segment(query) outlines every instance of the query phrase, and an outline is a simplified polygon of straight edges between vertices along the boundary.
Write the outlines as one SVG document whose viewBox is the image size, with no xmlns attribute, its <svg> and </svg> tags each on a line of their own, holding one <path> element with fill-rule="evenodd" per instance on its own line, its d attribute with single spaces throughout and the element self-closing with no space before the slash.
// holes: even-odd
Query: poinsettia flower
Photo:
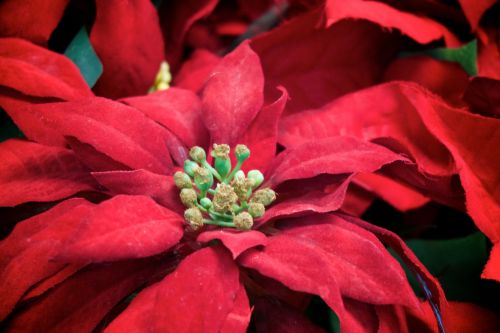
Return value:
<svg viewBox="0 0 500 333">
<path fill-rule="evenodd" d="M 205 86 L 200 103 L 196 94 L 178 89 L 123 100 L 123 103 L 94 97 L 55 102 L 23 103 L 16 111 L 20 116 L 15 119 L 28 138 L 39 143 L 12 140 L 0 144 L 0 149 L 6 151 L 5 182 L 14 184 L 2 189 L 2 205 L 14 205 L 33 200 L 46 201 L 62 200 L 73 193 L 92 189 L 106 193 L 110 198 L 93 203 L 81 198 L 66 200 L 49 210 L 20 223 L 0 245 L 2 256 L 1 313 L 4 318 L 18 305 L 27 305 L 11 315 L 7 331 L 92 331 L 103 319 L 107 331 L 245 331 L 251 318 L 250 302 L 256 296 L 285 301 L 319 295 L 339 317 L 343 331 L 366 332 L 365 326 L 359 319 L 374 315 L 374 326 L 392 317 L 390 305 L 418 308 L 419 304 L 400 265 L 387 251 L 378 237 L 389 242 L 417 273 L 429 291 L 428 298 L 445 316 L 446 304 L 440 286 L 396 236 L 345 216 L 327 214 L 340 208 L 349 179 L 357 172 L 371 172 L 385 165 L 410 163 L 407 159 L 382 146 L 349 137 L 336 137 L 300 145 L 276 154 L 278 120 L 287 100 L 286 90 L 274 103 L 264 105 L 264 78 L 258 57 L 246 43 L 223 58 Z M 194 145 L 210 148 L 212 143 L 245 144 L 252 154 L 243 170 L 258 169 L 266 176 L 265 186 L 275 189 L 279 198 L 255 224 L 252 231 L 240 232 L 225 228 L 204 228 L 201 233 L 193 232 L 183 221 L 183 208 L 172 175 L 188 156 L 187 147 Z M 139 292 L 128 307 L 116 317 L 114 306 L 135 292 Z M 36 189 L 43 184 L 46 190 L 41 196 Z M 381 309 L 388 306 L 389 315 Z"/>
</svg>

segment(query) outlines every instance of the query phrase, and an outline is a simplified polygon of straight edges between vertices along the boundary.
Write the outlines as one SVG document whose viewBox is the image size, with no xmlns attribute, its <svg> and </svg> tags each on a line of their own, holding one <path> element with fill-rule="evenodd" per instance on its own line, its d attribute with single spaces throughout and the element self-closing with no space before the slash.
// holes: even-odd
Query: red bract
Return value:
<svg viewBox="0 0 500 333">
<path fill-rule="evenodd" d="M 389 165 L 404 169 L 412 164 L 408 159 L 382 146 L 349 137 L 333 137 L 295 145 L 276 155 L 278 121 L 287 100 L 287 92 L 283 88 L 278 99 L 263 106 L 264 78 L 258 57 L 246 43 L 221 60 L 204 88 L 201 101 L 192 92 L 176 89 L 117 102 L 102 98 L 88 97 L 67 101 L 30 103 L 8 100 L 21 106 L 13 111 L 28 116 L 14 118 L 28 137 L 39 144 L 10 140 L 0 146 L 4 151 L 16 149 L 22 157 L 35 147 L 43 153 L 67 156 L 68 163 L 53 170 L 54 158 L 36 159 L 38 171 L 28 168 L 33 163 L 28 157 L 18 162 L 28 171 L 15 173 L 9 180 L 27 184 L 21 192 L 5 193 L 6 203 L 17 204 L 33 200 L 46 201 L 62 200 L 78 191 L 98 190 L 110 197 L 95 204 L 83 199 L 66 200 L 48 211 L 18 224 L 10 236 L 0 244 L 4 269 L 1 313 L 4 319 L 17 305 L 24 305 L 10 316 L 7 331 L 87 332 L 98 326 L 109 332 L 177 331 L 245 332 L 250 321 L 253 306 L 263 324 L 268 320 L 265 308 L 278 301 L 277 315 L 296 317 L 307 330 L 315 329 L 299 314 L 303 310 L 296 301 L 317 294 L 338 314 L 343 331 L 367 332 L 363 317 L 375 326 L 404 325 L 405 316 L 399 316 L 401 306 L 419 311 L 419 304 L 400 265 L 388 252 L 378 237 L 385 237 L 398 246 L 392 245 L 416 272 L 430 291 L 429 297 L 446 319 L 445 299 L 437 283 L 395 235 L 386 236 L 379 230 L 372 232 L 367 224 L 330 213 L 340 208 L 350 179 L 358 172 L 369 173 Z M 278 192 L 279 200 L 256 225 L 256 230 L 241 232 L 208 228 L 199 234 L 181 228 L 182 212 L 171 175 L 187 156 L 187 148 L 194 144 L 207 148 L 212 142 L 243 143 L 251 149 L 251 167 L 259 167 L 266 174 L 267 184 Z M 36 171 L 46 185 L 45 196 L 33 195 L 31 178 Z M 134 291 L 138 293 L 124 311 L 120 301 Z M 68 146 L 72 149 L 45 146 L 54 144 Z"/>
</svg>

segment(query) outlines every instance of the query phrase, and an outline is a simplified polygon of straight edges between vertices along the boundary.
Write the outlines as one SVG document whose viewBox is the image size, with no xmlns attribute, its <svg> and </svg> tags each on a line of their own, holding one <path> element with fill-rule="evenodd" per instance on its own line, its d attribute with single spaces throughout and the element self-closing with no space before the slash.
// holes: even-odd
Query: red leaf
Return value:
<svg viewBox="0 0 500 333">
<path fill-rule="evenodd" d="M 96 0 L 96 18 L 91 31 L 90 37 L 92 45 L 103 64 L 104 71 L 94 88 L 97 94 L 113 98 L 144 94 L 153 83 L 155 76 L 159 69 L 159 65 L 164 58 L 164 46 L 157 13 L 155 8 L 150 1 L 134 0 L 125 1 L 117 0 Z"/>
<path fill-rule="evenodd" d="M 83 143 L 89 144 L 99 151 L 107 155 L 115 160 L 135 169 L 145 169 L 159 173 L 165 173 L 169 171 L 172 165 L 166 144 L 171 134 L 137 110 L 129 106 L 102 98 L 92 98 L 71 102 L 39 104 L 27 106 L 25 111 L 37 117 L 44 123 L 62 135 L 75 137 Z"/>
<path fill-rule="evenodd" d="M 460 5 L 472 29 L 472 30 L 476 30 L 479 24 L 480 20 L 482 16 L 492 5 L 496 3 L 496 0 L 459 0 Z"/>
<path fill-rule="evenodd" d="M 66 6 L 70 0 L 56 0 L 52 1 L 38 0 L 21 1 L 11 0 L 6 0 L 0 3 L 0 35 L 6 37 L 18 37 L 29 40 L 35 43 L 46 45 L 51 34 L 58 24 L 63 15 Z"/>
<path fill-rule="evenodd" d="M 38 283 L 37 285 L 32 288 L 23 296 L 22 301 L 24 301 L 41 295 L 45 293 L 66 280 L 86 266 L 84 265 L 75 264 L 67 265 L 55 274 Z"/>
<path fill-rule="evenodd" d="M 277 88 L 281 91 L 281 95 L 277 100 L 270 104 L 263 107 L 254 120 L 248 129 L 238 141 L 237 143 L 246 144 L 251 152 L 251 158 L 246 161 L 243 168 L 247 170 L 257 169 L 264 173 L 276 155 L 276 150 L 278 126 L 278 122 L 288 99 L 288 94 L 284 88 Z"/>
<path fill-rule="evenodd" d="M 439 23 L 427 18 L 398 10 L 383 3 L 372 1 L 350 0 L 339 1 L 329 0 L 326 6 L 326 12 L 328 19 L 328 25 L 343 19 L 365 19 L 376 23 L 386 28 L 396 28 L 416 41 L 422 44 L 426 44 L 439 39 L 444 38 L 448 47 L 456 47 L 460 46 L 460 41 L 444 26 Z"/>
<path fill-rule="evenodd" d="M 397 161 L 405 161 L 406 159 L 399 155 L 389 150 L 378 145 L 363 141 L 350 137 L 338 137 L 308 142 L 286 150 L 277 157 L 269 168 L 269 177 L 265 184 L 275 186 L 288 180 L 310 178 L 322 174 L 346 174 L 360 172 L 369 172 L 374 171 L 380 168 L 384 165 Z"/>
<path fill-rule="evenodd" d="M 210 75 L 220 60 L 218 56 L 205 49 L 196 49 L 188 60 L 184 61 L 180 69 L 173 79 L 174 85 L 179 88 L 188 89 L 194 92 L 198 92 L 205 84 Z"/>
<path fill-rule="evenodd" d="M 181 203 L 179 197 L 179 189 L 175 186 L 172 176 L 166 176 L 153 173 L 140 169 L 137 170 L 126 171 L 93 172 L 92 175 L 99 183 L 107 188 L 112 195 L 124 194 L 133 195 L 144 195 L 150 197 L 160 204 L 180 214 L 186 209 Z"/>
<path fill-rule="evenodd" d="M 429 300 L 435 304 L 439 310 L 445 324 L 445 327 L 448 321 L 447 302 L 443 291 L 437 279 L 433 277 L 423 264 L 419 260 L 406 244 L 399 236 L 392 232 L 361 220 L 354 217 L 339 214 L 338 216 L 369 231 L 375 235 L 388 246 L 389 246 L 396 252 L 409 268 L 421 278 L 421 281 L 429 291 Z M 436 319 L 436 314 L 434 314 L 434 319 Z"/>
<path fill-rule="evenodd" d="M 218 332 L 224 325 L 228 316 L 233 310 L 236 298 L 241 288 L 238 269 L 227 252 L 221 248 L 205 248 L 198 251 L 184 259 L 175 271 L 156 284 L 141 292 L 123 313 L 114 320 L 104 332 L 110 333 L 117 332 L 145 332 L 149 331 L 158 332 Z M 155 309 L 162 309 L 156 312 Z"/>
<path fill-rule="evenodd" d="M 165 51 L 168 63 L 170 64 L 174 71 L 178 69 L 184 50 L 184 41 L 186 33 L 194 23 L 208 15 L 213 11 L 218 2 L 217 0 L 188 0 L 181 2 L 166 2 L 161 5 L 159 10 L 162 29 L 165 39 Z"/>
<path fill-rule="evenodd" d="M 25 40 L 14 38 L 0 38 L 0 66 L 2 69 L 2 74 L 0 80 L 1 85 L 15 90 L 29 96 L 40 97 L 52 97 L 64 100 L 70 100 L 89 96 L 93 95 L 80 73 L 78 68 L 67 57 L 33 44 Z"/>
<path fill-rule="evenodd" d="M 211 134 L 212 142 L 217 143 L 238 144 L 237 140 L 247 129 L 262 107 L 263 101 L 263 91 L 264 79 L 259 58 L 250 47 L 248 43 L 244 43 L 235 50 L 224 57 L 212 73 L 203 91 L 202 103 L 203 107 L 203 118 L 205 125 Z"/>
<path fill-rule="evenodd" d="M 284 86 L 290 96 L 290 100 L 287 104 L 286 114 L 306 109 L 319 107 L 342 95 L 371 85 L 378 81 L 386 64 L 392 57 L 397 47 L 399 38 L 381 30 L 378 26 L 365 21 L 344 20 L 333 25 L 327 29 L 318 28 L 322 23 L 322 12 L 314 11 L 308 14 L 293 19 L 268 33 L 263 34 L 251 42 L 252 47 L 260 57 L 266 80 L 266 101 L 269 92 L 274 94 L 277 86 Z"/>
<path fill-rule="evenodd" d="M 14 316 L 8 327 L 9 332 L 29 333 L 44 332 L 64 332 L 87 333 L 92 331 L 109 311 L 120 301 L 146 282 L 154 275 L 165 269 L 165 263 L 156 259 L 142 259 L 144 260 L 129 261 L 114 263 L 102 266 L 93 266 L 86 269 L 73 276 L 58 286 L 44 297 Z"/>
<path fill-rule="evenodd" d="M 367 190 L 374 193 L 382 199 L 390 204 L 398 210 L 403 212 L 421 207 L 430 201 L 430 199 L 406 185 L 390 178 L 382 175 L 370 173 L 360 173 L 354 176 L 353 182 L 358 185 Z"/>
<path fill-rule="evenodd" d="M 158 205 L 150 198 L 143 196 L 130 196 L 120 195 L 93 207 L 81 214 L 73 214 L 71 218 L 80 221 L 73 235 L 66 241 L 65 245 L 57 256 L 57 260 L 63 260 L 67 262 L 98 262 L 147 257 L 166 251 L 177 243 L 183 235 L 183 221 L 182 217 Z"/>
<path fill-rule="evenodd" d="M 345 311 L 341 296 L 346 296 L 364 302 L 376 304 L 400 304 L 410 306 L 417 304 L 416 299 L 408 283 L 404 272 L 379 241 L 370 233 L 337 217 L 336 216 L 316 216 L 288 228 L 277 236 L 271 237 L 264 250 L 249 250 L 239 257 L 239 261 L 243 266 L 255 269 L 264 275 L 274 278 L 294 290 L 319 295 L 339 315 L 342 330 L 350 332 L 351 319 L 343 315 Z"/>
<path fill-rule="evenodd" d="M 222 333 L 243 333 L 247 332 L 247 329 L 250 322 L 252 311 L 250 308 L 249 301 L 243 285 L 241 285 L 236 295 L 233 308 L 227 316 L 225 321 L 220 331 Z"/>
<path fill-rule="evenodd" d="M 446 332 L 474 333 L 478 332 L 487 333 L 497 333 L 500 329 L 500 317 L 496 314 L 489 310 L 480 306 L 471 303 L 459 302 L 450 302 L 448 308 L 449 308 L 450 320 L 446 328 Z M 423 303 L 421 312 L 409 311 L 409 326 L 412 331 L 416 331 L 424 333 L 433 333 L 438 332 L 431 307 L 428 303 Z"/>
<path fill-rule="evenodd" d="M 72 215 L 85 210 L 91 204 L 81 199 L 70 199 L 46 212 L 35 216 L 18 224 L 12 233 L 4 240 L 0 242 L 0 286 L 0 293 L 2 297 L 0 301 L 0 320 L 6 317 L 28 289 L 36 283 L 60 271 L 66 265 L 50 260 L 59 249 L 62 243 L 71 233 L 79 221 L 68 219 Z"/>
<path fill-rule="evenodd" d="M 54 201 L 62 199 L 82 191 L 89 191 L 95 189 L 97 185 L 88 172 L 80 163 L 72 152 L 66 149 L 46 146 L 30 142 L 14 139 L 0 143 L 0 186 L 0 206 L 12 206 L 31 201 Z"/>
<path fill-rule="evenodd" d="M 335 176 L 320 176 L 309 180 L 289 182 L 287 185 L 278 187 L 277 191 L 278 195 L 278 201 L 270 207 L 262 218 L 256 221 L 255 226 L 259 226 L 269 221 L 274 219 L 307 214 L 312 212 L 321 213 L 336 211 L 342 206 L 351 177 L 343 175 Z"/>
<path fill-rule="evenodd" d="M 236 232 L 220 229 L 222 230 L 205 231 L 198 235 L 197 241 L 203 243 L 208 243 L 213 240 L 217 239 L 221 241 L 224 246 L 231 252 L 233 259 L 236 259 L 240 254 L 249 249 L 258 246 L 267 245 L 267 239 L 266 235 L 258 231 L 254 230 L 243 232 Z"/>
<path fill-rule="evenodd" d="M 165 91 L 160 91 L 150 95 L 128 98 L 121 100 L 125 103 L 136 108 L 171 131 L 174 134 L 189 148 L 196 145 L 201 146 L 208 146 L 208 133 L 203 124 L 201 118 L 201 103 L 197 95 L 190 91 L 176 88 L 170 88 Z"/>
<path fill-rule="evenodd" d="M 384 81 L 410 81 L 415 82 L 425 87 L 434 93 L 439 95 L 444 98 L 447 102 L 457 106 L 464 106 L 462 98 L 465 90 L 469 82 L 469 76 L 458 64 L 445 61 L 441 61 L 427 56 L 411 56 L 396 59 L 387 69 L 384 75 Z"/>
<path fill-rule="evenodd" d="M 303 314 L 296 310 L 277 301 L 260 299 L 256 301 L 255 310 L 255 324 L 258 332 L 289 333 L 321 333 L 325 331 L 315 325 Z"/>
<path fill-rule="evenodd" d="M 500 81 L 482 77 L 474 77 L 469 83 L 463 97 L 464 101 L 468 104 L 472 111 L 480 114 L 486 116 L 500 117 Z"/>
</svg>

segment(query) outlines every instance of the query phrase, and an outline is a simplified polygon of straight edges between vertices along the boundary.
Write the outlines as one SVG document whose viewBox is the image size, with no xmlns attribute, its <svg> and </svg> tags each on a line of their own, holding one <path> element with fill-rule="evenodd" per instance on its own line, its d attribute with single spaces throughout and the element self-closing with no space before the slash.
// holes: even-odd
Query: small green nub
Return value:
<svg viewBox="0 0 500 333">
<path fill-rule="evenodd" d="M 195 171 L 199 166 L 197 163 L 190 160 L 185 160 L 184 163 L 184 170 L 189 176 L 193 177 Z"/>
<path fill-rule="evenodd" d="M 225 159 L 215 158 L 214 163 L 214 167 L 219 174 L 223 179 L 228 175 L 231 170 L 231 160 L 229 159 Z"/>
<path fill-rule="evenodd" d="M 207 169 L 202 167 L 198 167 L 194 172 L 194 180 L 197 187 L 200 191 L 204 191 L 205 192 L 209 189 L 210 189 L 213 184 L 213 176 L 211 172 Z"/>
<path fill-rule="evenodd" d="M 174 177 L 173 177 L 175 185 L 180 189 L 187 188 L 192 188 L 192 183 L 190 178 L 186 173 L 179 171 L 177 171 L 174 175 Z"/>
<path fill-rule="evenodd" d="M 234 217 L 234 224 L 238 230 L 249 230 L 252 228 L 253 224 L 253 219 L 251 215 L 247 212 L 243 212 L 241 213 L 240 213 Z"/>
<path fill-rule="evenodd" d="M 200 199 L 200 203 L 203 208 L 207 209 L 207 210 L 211 208 L 213 204 L 212 205 L 212 201 L 207 197 L 203 197 L 205 198 Z"/>
<path fill-rule="evenodd" d="M 267 206 L 273 202 L 276 198 L 276 194 L 272 189 L 267 188 L 263 189 L 262 189 L 255 192 L 251 199 L 251 202 L 260 203 L 264 205 L 265 206 Z"/>
<path fill-rule="evenodd" d="M 197 194 L 195 190 L 187 188 L 183 188 L 180 193 L 181 202 L 188 208 L 193 207 L 196 205 L 197 201 Z"/>
<path fill-rule="evenodd" d="M 206 160 L 206 154 L 204 149 L 198 146 L 195 146 L 191 148 L 189 154 L 192 160 L 197 161 L 195 162 L 201 163 Z"/>
<path fill-rule="evenodd" d="M 250 170 L 247 175 L 248 179 L 250 179 L 252 182 L 252 188 L 254 189 L 260 186 L 264 180 L 264 177 L 262 173 L 258 170 Z"/>
<path fill-rule="evenodd" d="M 233 205 L 237 202 L 238 198 L 232 186 L 225 184 L 218 184 L 213 197 L 213 207 L 215 211 L 220 212 L 227 212 L 232 210 Z"/>
<path fill-rule="evenodd" d="M 238 161 L 241 162 L 245 161 L 250 155 L 250 151 L 247 146 L 242 144 L 238 144 L 235 149 L 235 154 Z"/>
<path fill-rule="evenodd" d="M 191 227 L 193 230 L 197 230 L 203 226 L 203 217 L 201 211 L 197 208 L 195 207 L 187 209 L 184 213 L 184 217 L 186 221 Z"/>
<path fill-rule="evenodd" d="M 263 204 L 254 202 L 251 202 L 248 207 L 248 211 L 250 215 L 254 218 L 258 218 L 262 217 L 265 213 L 265 207 Z"/>
</svg>

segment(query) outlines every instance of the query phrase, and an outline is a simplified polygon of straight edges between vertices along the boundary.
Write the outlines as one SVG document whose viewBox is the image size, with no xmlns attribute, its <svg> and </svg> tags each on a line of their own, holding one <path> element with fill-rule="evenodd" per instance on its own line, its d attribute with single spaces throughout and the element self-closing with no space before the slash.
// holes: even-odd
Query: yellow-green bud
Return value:
<svg viewBox="0 0 500 333">
<path fill-rule="evenodd" d="M 202 207 L 206 209 L 210 209 L 212 206 L 212 202 L 209 198 L 205 197 L 201 199 L 200 198 L 200 203 Z"/>
<path fill-rule="evenodd" d="M 232 185 L 236 194 L 241 201 L 246 201 L 250 196 L 252 192 L 252 181 L 246 178 L 242 177 L 235 177 L 232 182 Z"/>
<path fill-rule="evenodd" d="M 202 191 L 207 191 L 213 184 L 213 176 L 211 172 L 207 169 L 202 167 L 198 167 L 194 172 L 194 180 L 197 187 L 199 189 Z"/>
<path fill-rule="evenodd" d="M 187 207 L 193 207 L 196 205 L 197 201 L 197 194 L 195 190 L 187 188 L 183 188 L 180 193 L 181 202 Z"/>
<path fill-rule="evenodd" d="M 245 178 L 245 173 L 243 172 L 245 171 L 239 170 L 235 173 L 234 177 L 235 179 L 238 178 Z"/>
<path fill-rule="evenodd" d="M 197 163 L 190 160 L 185 160 L 184 163 L 184 170 L 189 176 L 193 177 L 195 171 L 199 166 Z"/>
<path fill-rule="evenodd" d="M 242 162 L 246 160 L 250 155 L 250 151 L 247 146 L 242 144 L 238 144 L 235 149 L 235 154 L 238 161 Z"/>
<path fill-rule="evenodd" d="M 251 202 L 261 203 L 265 206 L 267 206 L 273 202 L 276 198 L 276 196 L 275 192 L 271 189 L 267 188 L 263 189 L 262 189 L 255 192 L 251 199 Z"/>
<path fill-rule="evenodd" d="M 184 217 L 186 221 L 191 227 L 193 230 L 197 230 L 203 226 L 203 217 L 201 211 L 197 208 L 195 207 L 187 209 L 184 213 Z"/>
<path fill-rule="evenodd" d="M 258 170 L 250 170 L 247 175 L 248 179 L 249 179 L 253 182 L 252 187 L 254 189 L 261 185 L 264 180 L 264 177 L 262 173 Z"/>
<path fill-rule="evenodd" d="M 234 217 L 234 224 L 238 230 L 249 230 L 252 228 L 253 224 L 253 219 L 251 215 L 247 212 L 243 212 L 241 213 L 240 213 Z"/>
<path fill-rule="evenodd" d="M 218 184 L 213 197 L 213 207 L 215 211 L 220 212 L 224 212 L 231 211 L 233 206 L 236 202 L 238 198 L 234 190 L 230 185 L 224 184 Z"/>
<path fill-rule="evenodd" d="M 195 162 L 201 163 L 206 160 L 206 154 L 204 149 L 198 146 L 195 146 L 191 148 L 189 154 L 192 160 L 197 161 Z"/>
<path fill-rule="evenodd" d="M 265 212 L 265 207 L 263 204 L 254 202 L 251 202 L 248 207 L 248 211 L 250 215 L 254 218 L 259 218 L 263 216 Z"/>
<path fill-rule="evenodd" d="M 174 177 L 173 177 L 175 185 L 180 189 L 187 188 L 192 188 L 192 183 L 190 178 L 186 173 L 179 171 L 177 171 L 174 175 Z"/>
</svg>

